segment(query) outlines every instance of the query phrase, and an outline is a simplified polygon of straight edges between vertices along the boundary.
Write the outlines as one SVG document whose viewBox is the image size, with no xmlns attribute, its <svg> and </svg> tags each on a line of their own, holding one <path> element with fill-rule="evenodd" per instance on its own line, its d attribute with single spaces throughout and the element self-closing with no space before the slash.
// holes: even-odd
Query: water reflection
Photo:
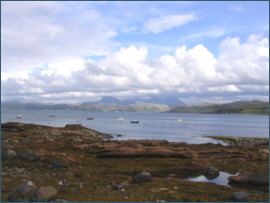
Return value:
<svg viewBox="0 0 270 203">
<path fill-rule="evenodd" d="M 229 183 L 228 185 L 229 180 L 228 182 L 228 177 L 236 175 L 240 174 L 239 173 L 238 171 L 236 174 L 232 174 L 220 171 L 219 174 L 219 176 L 213 179 L 209 179 L 203 175 L 196 177 L 192 177 L 185 180 L 197 182 L 211 182 L 216 184 L 228 186 L 230 187 Z"/>
</svg>

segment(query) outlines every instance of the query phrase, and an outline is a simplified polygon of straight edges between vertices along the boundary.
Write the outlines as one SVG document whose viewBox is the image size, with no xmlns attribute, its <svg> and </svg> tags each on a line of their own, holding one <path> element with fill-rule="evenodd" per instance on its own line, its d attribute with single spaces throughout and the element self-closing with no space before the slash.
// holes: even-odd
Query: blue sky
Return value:
<svg viewBox="0 0 270 203">
<path fill-rule="evenodd" d="M 1 2 L 1 37 L 2 60 L 1 64 L 2 100 L 42 101 L 57 102 L 77 102 L 97 100 L 103 96 L 114 96 L 120 98 L 145 97 L 153 95 L 175 95 L 187 103 L 216 102 L 226 102 L 238 100 L 269 100 L 269 1 L 237 1 L 225 2 L 201 1 L 145 2 L 59 2 Z"/>
</svg>

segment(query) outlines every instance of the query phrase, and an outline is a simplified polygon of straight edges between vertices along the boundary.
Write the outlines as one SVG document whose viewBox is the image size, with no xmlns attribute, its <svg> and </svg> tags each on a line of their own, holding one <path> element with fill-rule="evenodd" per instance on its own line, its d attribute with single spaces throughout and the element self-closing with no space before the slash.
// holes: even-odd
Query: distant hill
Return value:
<svg viewBox="0 0 270 203">
<path fill-rule="evenodd" d="M 167 112 L 175 113 L 202 113 L 223 114 L 228 114 L 232 113 L 237 114 L 269 114 L 269 102 L 255 101 L 238 101 L 236 102 L 229 103 L 223 104 L 209 104 L 193 105 L 189 105 L 185 106 L 181 105 L 171 109 L 171 110 Z"/>
<path fill-rule="evenodd" d="M 96 102 L 90 102 L 93 103 L 97 104 L 99 103 L 108 104 L 127 105 L 144 103 L 155 104 L 160 104 L 167 105 L 171 107 L 174 107 L 178 105 L 185 105 L 185 103 L 177 98 L 178 97 L 166 96 L 168 97 L 154 96 L 147 99 L 136 98 L 130 99 L 126 99 L 120 100 L 114 97 L 109 96 L 105 96 L 100 100 Z"/>
<path fill-rule="evenodd" d="M 97 111 L 101 111 L 105 112 L 110 111 L 119 111 L 140 112 L 162 112 L 170 110 L 170 108 L 168 105 L 160 104 L 140 103 L 138 104 L 122 105 L 110 103 L 93 103 L 71 104 L 61 104 L 39 103 L 23 103 L 17 102 L 8 103 L 6 102 L 1 104 L 1 109 L 6 109 L 27 110 L 76 110 Z"/>
<path fill-rule="evenodd" d="M 121 101 L 118 99 L 114 97 L 108 96 L 106 96 L 102 98 L 99 102 L 104 103 L 111 104 L 109 103 L 121 104 Z"/>
<path fill-rule="evenodd" d="M 144 103 L 148 103 L 159 104 L 166 104 L 172 107 L 174 107 L 178 105 L 187 105 L 182 101 L 180 100 L 176 97 L 169 96 L 165 97 L 154 96 L 149 99 L 140 100 Z"/>
</svg>

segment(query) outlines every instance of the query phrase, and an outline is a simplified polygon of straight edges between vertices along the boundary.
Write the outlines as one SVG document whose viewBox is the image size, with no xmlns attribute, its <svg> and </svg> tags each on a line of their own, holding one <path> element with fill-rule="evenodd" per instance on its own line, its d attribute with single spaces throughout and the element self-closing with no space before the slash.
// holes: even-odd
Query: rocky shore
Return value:
<svg viewBox="0 0 270 203">
<path fill-rule="evenodd" d="M 259 141 L 248 141 L 234 142 L 226 146 L 219 144 L 193 144 L 170 142 L 163 140 L 130 140 L 124 141 L 110 140 L 111 136 L 77 125 L 67 125 L 61 128 L 19 123 L 3 123 L 1 127 L 2 144 L 1 153 L 1 195 L 2 201 L 42 201 L 65 202 L 169 202 L 224 202 L 239 201 L 264 202 L 269 200 L 269 140 Z M 194 182 L 187 180 L 191 177 L 203 176 L 210 180 L 217 178 L 221 172 L 232 174 L 225 182 L 229 182 L 227 186 L 210 182 Z"/>
</svg>

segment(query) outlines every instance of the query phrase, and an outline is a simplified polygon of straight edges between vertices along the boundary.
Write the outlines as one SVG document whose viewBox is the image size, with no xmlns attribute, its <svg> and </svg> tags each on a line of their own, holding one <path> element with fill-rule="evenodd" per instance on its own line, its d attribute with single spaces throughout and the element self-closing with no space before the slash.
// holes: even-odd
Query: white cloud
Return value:
<svg viewBox="0 0 270 203">
<path fill-rule="evenodd" d="M 228 38 L 220 43 L 220 54 L 216 57 L 203 45 L 199 44 L 190 49 L 183 46 L 176 49 L 174 55 L 164 55 L 157 59 L 148 58 L 148 52 L 147 47 L 142 47 L 138 48 L 134 46 L 120 48 L 117 52 L 110 54 L 104 59 L 98 62 L 94 62 L 90 60 L 72 59 L 53 64 L 48 64 L 48 68 L 30 76 L 29 79 L 11 78 L 6 80 L 2 80 L 2 98 L 19 98 L 23 99 L 28 98 L 39 100 L 43 98 L 60 101 L 85 101 L 89 99 L 93 100 L 108 95 L 125 98 L 129 97 L 144 96 L 148 94 L 176 94 L 179 98 L 183 97 L 188 101 L 194 102 L 196 97 L 198 101 L 205 101 L 205 97 L 210 99 L 215 98 L 219 101 L 222 97 L 225 100 L 232 100 L 232 98 L 268 98 L 269 86 L 269 54 L 269 44 L 268 39 L 252 35 L 242 44 L 238 38 Z"/>
<path fill-rule="evenodd" d="M 186 24 L 197 19 L 197 18 L 195 15 L 191 14 L 184 14 L 182 15 L 170 15 L 164 16 L 157 18 L 152 18 L 146 21 L 143 27 L 143 32 L 152 32 L 156 34 L 173 28 L 176 27 Z"/>
<path fill-rule="evenodd" d="M 241 90 L 237 87 L 234 85 L 225 85 L 227 86 L 215 87 L 209 87 L 208 89 L 209 91 L 224 92 L 228 91 L 229 92 L 241 92 Z"/>
<path fill-rule="evenodd" d="M 62 63 L 62 61 L 66 61 L 70 58 L 97 55 L 104 55 L 110 53 L 117 43 L 114 43 L 112 40 L 117 34 L 114 28 L 108 26 L 106 20 L 101 16 L 99 12 L 91 8 L 91 6 L 84 6 L 71 2 L 1 2 L 1 17 L 2 21 L 1 30 L 1 62 L 2 72 L 4 72 L 3 79 L 10 77 L 19 77 L 27 78 L 29 73 L 35 68 L 39 68 L 49 63 L 52 64 Z"/>
<path fill-rule="evenodd" d="M 252 35 L 251 35 L 247 41 L 247 42 L 241 44 L 239 38 L 228 38 L 220 44 L 221 53 L 219 54 L 218 59 L 217 70 L 222 73 L 228 82 L 233 81 L 236 83 L 248 84 L 252 83 L 257 84 L 269 84 L 269 57 L 268 53 L 269 51 L 269 43 L 268 39 L 260 39 Z"/>
<path fill-rule="evenodd" d="M 181 37 L 178 41 L 182 43 L 186 42 L 188 40 L 196 41 L 200 41 L 204 38 L 217 38 L 225 35 L 226 34 L 226 30 L 224 28 L 216 27 L 214 28 L 208 28 L 205 30 L 204 31 L 202 30 L 198 33 L 191 34 L 184 37 Z"/>
</svg>

